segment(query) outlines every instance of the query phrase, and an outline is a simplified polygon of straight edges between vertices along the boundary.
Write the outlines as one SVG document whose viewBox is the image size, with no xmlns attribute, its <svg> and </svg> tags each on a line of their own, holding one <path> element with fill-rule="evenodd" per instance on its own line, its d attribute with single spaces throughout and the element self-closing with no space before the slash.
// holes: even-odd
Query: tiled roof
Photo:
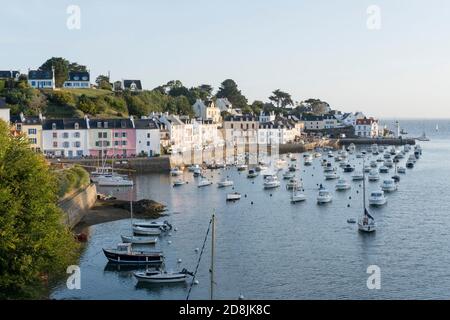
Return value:
<svg viewBox="0 0 450 320">
<path fill-rule="evenodd" d="M 52 71 L 33 70 L 30 70 L 28 74 L 28 79 L 31 80 L 51 80 L 53 79 L 53 75 Z"/>
</svg>

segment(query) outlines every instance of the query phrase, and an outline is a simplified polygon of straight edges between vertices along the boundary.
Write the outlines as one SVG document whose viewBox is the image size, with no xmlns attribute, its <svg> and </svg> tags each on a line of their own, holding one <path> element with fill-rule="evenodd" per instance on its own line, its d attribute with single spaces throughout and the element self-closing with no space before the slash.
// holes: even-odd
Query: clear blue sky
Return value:
<svg viewBox="0 0 450 320">
<path fill-rule="evenodd" d="M 251 102 L 255 99 L 266 100 L 272 90 L 279 88 L 290 93 L 297 102 L 310 97 L 325 99 L 334 107 L 349 111 L 361 110 L 371 115 L 383 117 L 450 117 L 450 2 L 446 0 L 386 0 L 380 1 L 350 0 L 344 1 L 302 0 L 234 0 L 110 1 L 59 0 L 50 1 L 0 0 L 2 15 L 0 22 L 0 69 L 19 69 L 24 73 L 29 68 L 37 68 L 50 56 L 61 56 L 88 66 L 94 76 L 111 71 L 112 81 L 127 78 L 142 79 L 144 87 L 149 89 L 173 79 L 180 79 L 187 87 L 207 83 L 217 88 L 224 79 L 233 78 Z M 66 7 L 72 3 L 81 7 L 81 30 L 68 30 Z M 377 4 L 381 10 L 381 30 L 369 30 L 366 25 L 368 5 Z"/>
</svg>

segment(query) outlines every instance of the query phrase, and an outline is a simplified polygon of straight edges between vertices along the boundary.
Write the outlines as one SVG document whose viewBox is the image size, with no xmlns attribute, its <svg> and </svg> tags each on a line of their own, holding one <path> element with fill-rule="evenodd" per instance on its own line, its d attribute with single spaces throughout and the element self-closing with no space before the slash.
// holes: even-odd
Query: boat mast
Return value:
<svg viewBox="0 0 450 320">
<path fill-rule="evenodd" d="M 212 218 L 212 223 L 211 228 L 212 226 L 212 235 L 211 254 L 211 260 L 210 273 L 211 278 L 210 289 L 210 299 L 213 300 L 214 286 L 214 261 L 215 241 L 215 213 L 213 213 Z"/>
<path fill-rule="evenodd" d="M 133 231 L 133 204 L 132 195 L 133 187 L 131 187 L 130 194 L 130 207 L 131 223 L 131 227 Z"/>
<path fill-rule="evenodd" d="M 363 156 L 363 211 L 365 216 L 366 214 L 366 207 L 365 200 L 366 202 L 365 191 L 365 172 L 364 168 L 365 164 L 365 156 Z"/>
</svg>

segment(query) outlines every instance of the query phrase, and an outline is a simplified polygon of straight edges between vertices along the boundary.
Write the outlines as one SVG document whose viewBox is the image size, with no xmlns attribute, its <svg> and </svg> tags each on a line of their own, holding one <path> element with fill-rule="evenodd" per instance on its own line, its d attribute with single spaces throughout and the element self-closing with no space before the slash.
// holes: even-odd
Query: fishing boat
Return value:
<svg viewBox="0 0 450 320">
<path fill-rule="evenodd" d="M 370 167 L 373 168 L 377 168 L 378 165 L 376 161 L 374 160 L 373 159 L 370 163 Z"/>
<path fill-rule="evenodd" d="M 140 244 L 156 244 L 158 240 L 159 239 L 155 237 L 137 236 L 131 236 L 121 235 L 121 238 L 123 243 Z"/>
<path fill-rule="evenodd" d="M 364 174 L 362 173 L 364 172 L 359 171 L 355 172 L 352 176 L 352 180 L 355 181 L 359 181 L 364 179 Z"/>
<path fill-rule="evenodd" d="M 326 189 L 325 188 L 321 188 L 319 191 L 317 198 L 317 203 L 320 204 L 328 203 L 332 201 L 332 196 L 330 192 Z"/>
<path fill-rule="evenodd" d="M 397 170 L 397 172 L 401 174 L 405 174 L 406 172 L 406 168 L 404 167 L 398 167 Z"/>
<path fill-rule="evenodd" d="M 343 179 L 339 179 L 335 187 L 336 190 L 338 191 L 342 191 L 350 189 L 351 187 L 350 183 L 347 180 Z"/>
<path fill-rule="evenodd" d="M 369 205 L 372 206 L 381 206 L 385 204 L 386 204 L 387 200 L 385 196 L 384 195 L 384 191 L 380 190 L 371 192 L 369 198 Z"/>
<path fill-rule="evenodd" d="M 111 249 L 107 249 L 103 248 L 104 254 L 109 261 L 113 263 L 126 264 L 135 264 L 158 265 L 162 265 L 164 258 L 162 251 L 133 251 L 130 243 L 118 243 L 117 248 Z"/>
<path fill-rule="evenodd" d="M 181 179 L 178 179 L 174 181 L 173 185 L 174 187 L 179 186 L 186 184 L 186 183 L 185 181 Z"/>
<path fill-rule="evenodd" d="M 212 183 L 212 182 L 205 178 L 203 178 L 199 181 L 198 186 L 198 188 L 205 187 L 213 184 Z"/>
<path fill-rule="evenodd" d="M 364 165 L 363 168 L 363 172 L 366 173 L 370 172 L 371 170 L 371 166 L 369 165 Z"/>
<path fill-rule="evenodd" d="M 325 175 L 325 179 L 328 180 L 338 179 L 339 177 L 339 175 L 335 172 L 330 172 L 326 174 Z"/>
<path fill-rule="evenodd" d="M 415 162 L 409 159 L 408 160 L 406 163 L 406 168 L 412 169 L 413 167 L 414 169 Z"/>
<path fill-rule="evenodd" d="M 393 179 L 385 179 L 382 184 L 381 187 L 382 190 L 386 192 L 392 192 L 397 190 L 397 185 Z"/>
<path fill-rule="evenodd" d="M 257 174 L 256 170 L 252 169 L 250 169 L 247 174 L 247 178 L 254 178 L 258 176 L 258 172 Z"/>
<path fill-rule="evenodd" d="M 233 201 L 240 200 L 241 198 L 241 194 L 237 192 L 233 192 L 235 193 L 231 193 L 227 194 L 226 199 L 228 201 Z"/>
<path fill-rule="evenodd" d="M 384 162 L 384 166 L 389 167 L 387 168 L 392 168 L 393 166 L 393 160 L 391 159 L 386 159 Z"/>
<path fill-rule="evenodd" d="M 330 172 L 334 172 L 336 169 L 337 168 L 333 167 L 331 163 L 327 163 L 327 164 L 324 168 L 324 172 L 326 173 Z"/>
<path fill-rule="evenodd" d="M 349 172 L 353 172 L 355 170 L 354 166 L 353 166 L 349 164 L 348 164 L 343 168 L 344 170 L 344 172 L 349 173 Z"/>
<path fill-rule="evenodd" d="M 195 168 L 193 172 L 193 176 L 196 177 L 198 177 L 202 175 L 202 169 L 200 168 Z"/>
<path fill-rule="evenodd" d="M 170 175 L 173 176 L 179 176 L 183 174 L 183 171 L 178 167 L 176 167 L 170 170 Z"/>
<path fill-rule="evenodd" d="M 380 177 L 380 176 L 377 170 L 371 170 L 369 173 L 368 177 L 368 181 L 375 182 L 375 181 L 379 181 Z"/>
<path fill-rule="evenodd" d="M 286 185 L 286 189 L 288 190 L 292 190 L 296 188 L 302 188 L 303 186 L 301 182 L 297 181 L 297 179 L 293 178 L 291 179 L 290 179 Z"/>
<path fill-rule="evenodd" d="M 296 185 L 292 188 L 291 201 L 292 203 L 301 202 L 306 200 L 306 196 L 300 189 L 298 185 Z"/>
<path fill-rule="evenodd" d="M 306 154 L 304 157 L 304 164 L 305 166 L 309 166 L 313 164 L 313 158 L 310 154 Z"/>
<path fill-rule="evenodd" d="M 268 176 L 264 181 L 264 183 L 263 184 L 265 189 L 269 189 L 276 188 L 280 186 L 280 183 L 277 177 L 275 176 Z"/>
<path fill-rule="evenodd" d="M 287 180 L 290 179 L 294 178 L 295 177 L 295 173 L 288 171 L 289 172 L 285 172 L 283 175 L 283 179 Z"/>
<path fill-rule="evenodd" d="M 426 135 L 424 131 L 421 136 L 417 137 L 416 140 L 426 142 L 426 141 L 430 141 L 430 140 Z"/>
<path fill-rule="evenodd" d="M 150 270 L 152 269 L 148 269 L 143 272 L 134 272 L 134 276 L 139 282 L 156 283 L 170 283 L 185 282 L 188 276 L 193 276 L 193 274 L 185 269 L 179 272 L 167 271 L 156 269 Z"/>
<path fill-rule="evenodd" d="M 244 171 L 248 169 L 248 166 L 245 164 L 239 164 L 241 165 L 237 165 L 237 170 L 240 171 Z"/>
<path fill-rule="evenodd" d="M 230 187 L 234 185 L 234 184 L 235 183 L 227 178 L 224 179 L 218 182 L 218 187 L 221 188 Z"/>
<path fill-rule="evenodd" d="M 363 200 L 363 215 L 359 218 L 358 223 L 358 230 L 362 232 L 370 233 L 376 231 L 376 226 L 375 219 L 371 216 L 366 207 L 365 183 L 365 179 L 363 179 L 363 194 L 362 192 Z"/>
<path fill-rule="evenodd" d="M 195 164 L 188 167 L 188 169 L 189 172 L 194 172 L 195 170 L 200 169 L 200 166 L 197 164 Z"/>
<path fill-rule="evenodd" d="M 379 169 L 379 173 L 387 173 L 389 172 L 389 168 L 383 165 L 383 167 L 382 165 Z"/>
</svg>

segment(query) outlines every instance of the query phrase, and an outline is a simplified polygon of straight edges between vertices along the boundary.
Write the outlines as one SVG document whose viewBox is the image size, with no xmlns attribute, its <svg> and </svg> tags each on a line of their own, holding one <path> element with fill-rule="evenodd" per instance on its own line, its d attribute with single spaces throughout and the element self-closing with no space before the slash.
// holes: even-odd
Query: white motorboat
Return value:
<svg viewBox="0 0 450 320">
<path fill-rule="evenodd" d="M 339 177 L 339 175 L 335 172 L 330 172 L 326 174 L 325 175 L 325 179 L 328 180 L 338 179 Z"/>
<path fill-rule="evenodd" d="M 370 172 L 371 170 L 371 169 L 370 165 L 364 165 L 363 168 L 363 172 L 366 173 Z"/>
<path fill-rule="evenodd" d="M 384 195 L 384 191 L 380 190 L 371 192 L 369 198 L 369 205 L 374 206 L 380 206 L 386 204 L 387 200 L 385 196 Z"/>
<path fill-rule="evenodd" d="M 139 282 L 158 283 L 168 283 L 185 282 L 188 276 L 188 275 L 193 276 L 193 273 L 188 272 L 185 268 L 180 272 L 174 272 L 168 271 L 170 272 L 159 270 L 147 270 L 144 272 L 134 272 L 134 275 Z"/>
<path fill-rule="evenodd" d="M 180 179 L 176 180 L 175 180 L 173 184 L 174 187 L 179 186 L 186 184 L 186 182 L 184 180 Z"/>
<path fill-rule="evenodd" d="M 382 165 L 379 169 L 379 173 L 387 173 L 389 172 L 389 168 L 383 165 L 383 167 Z"/>
<path fill-rule="evenodd" d="M 310 154 L 306 154 L 304 158 L 304 164 L 305 166 L 309 166 L 313 164 L 313 158 Z"/>
<path fill-rule="evenodd" d="M 327 203 L 332 201 L 332 196 L 330 192 L 326 189 L 322 188 L 321 190 L 320 188 L 317 198 L 317 203 L 320 204 Z"/>
<path fill-rule="evenodd" d="M 373 144 L 371 147 L 372 154 L 374 155 L 378 155 L 379 153 L 378 145 L 377 144 Z"/>
<path fill-rule="evenodd" d="M 348 161 L 344 161 L 340 163 L 339 166 L 340 168 L 344 168 L 348 165 L 350 165 Z"/>
<path fill-rule="evenodd" d="M 395 147 L 391 147 L 390 151 L 389 151 L 391 155 L 396 155 L 397 153 L 397 151 Z"/>
<path fill-rule="evenodd" d="M 289 172 L 285 172 L 283 175 L 283 179 L 287 180 L 290 179 L 294 178 L 295 177 L 295 173 L 288 171 Z"/>
<path fill-rule="evenodd" d="M 334 156 L 333 152 L 331 151 L 328 152 L 328 157 L 331 158 L 335 157 Z"/>
<path fill-rule="evenodd" d="M 233 192 L 235 193 L 231 193 L 227 194 L 226 199 L 228 201 L 233 201 L 240 200 L 241 198 L 241 194 L 237 192 Z"/>
<path fill-rule="evenodd" d="M 348 164 L 343 168 L 344 172 L 349 173 L 354 171 L 355 169 L 355 167 L 350 164 Z"/>
<path fill-rule="evenodd" d="M 357 153 L 356 158 L 361 159 L 359 158 L 363 158 L 363 154 L 361 153 Z"/>
<path fill-rule="evenodd" d="M 137 226 L 133 226 L 132 229 L 134 233 L 134 234 L 138 235 L 153 236 L 158 236 L 162 233 L 161 229 L 157 228 L 150 228 Z"/>
<path fill-rule="evenodd" d="M 292 164 L 294 165 L 290 165 L 288 169 L 290 172 L 295 172 L 297 170 L 296 165 Z"/>
<path fill-rule="evenodd" d="M 364 179 L 364 175 L 363 172 L 359 171 L 356 171 L 352 176 L 352 180 L 355 181 L 359 181 Z"/>
<path fill-rule="evenodd" d="M 390 159 L 391 158 L 391 154 L 387 151 L 386 151 L 383 156 L 384 159 Z"/>
<path fill-rule="evenodd" d="M 376 162 L 380 163 L 384 162 L 384 159 L 382 158 L 377 158 Z"/>
<path fill-rule="evenodd" d="M 306 196 L 302 191 L 298 190 L 295 189 L 297 188 L 293 188 L 293 191 L 291 197 L 291 201 L 292 203 L 301 202 L 306 200 Z"/>
<path fill-rule="evenodd" d="M 401 174 L 405 174 L 406 172 L 406 168 L 404 167 L 398 167 L 397 170 L 397 172 Z"/>
<path fill-rule="evenodd" d="M 262 164 L 259 165 L 255 167 L 255 171 L 259 172 L 262 171 L 267 171 L 268 169 L 268 167 Z"/>
<path fill-rule="evenodd" d="M 280 186 L 280 183 L 277 177 L 275 176 L 268 176 L 264 181 L 264 183 L 263 184 L 265 189 L 269 189 L 276 188 Z"/>
<path fill-rule="evenodd" d="M 152 222 L 144 221 L 137 221 L 132 224 L 135 227 L 148 228 L 159 229 L 163 231 L 168 231 L 172 229 L 172 225 L 166 220 L 164 221 L 150 221 Z"/>
<path fill-rule="evenodd" d="M 241 165 L 237 165 L 237 170 L 240 171 L 244 171 L 248 169 L 248 166 L 245 164 L 239 164 Z"/>
<path fill-rule="evenodd" d="M 224 179 L 218 182 L 218 187 L 221 188 L 230 187 L 234 185 L 234 184 L 235 183 L 227 178 Z"/>
<path fill-rule="evenodd" d="M 99 177 L 97 182 L 99 186 L 133 186 L 134 184 L 132 180 L 125 178 L 121 176 L 117 176 L 113 175 L 114 176 L 101 176 Z"/>
<path fill-rule="evenodd" d="M 193 173 L 194 177 L 198 177 L 202 175 L 202 169 L 200 168 L 196 168 Z"/>
<path fill-rule="evenodd" d="M 199 181 L 198 186 L 199 188 L 204 187 L 211 185 L 212 185 L 212 182 L 209 180 L 205 178 L 203 178 Z"/>
<path fill-rule="evenodd" d="M 373 168 L 377 168 L 378 165 L 376 161 L 374 160 L 373 159 L 370 163 L 370 167 Z"/>
<path fill-rule="evenodd" d="M 188 167 L 188 171 L 190 172 L 194 172 L 195 170 L 200 169 L 200 166 L 197 164 L 193 165 L 192 165 Z"/>
<path fill-rule="evenodd" d="M 142 244 L 156 244 L 158 240 L 159 239 L 155 237 L 137 236 L 129 236 L 121 235 L 121 238 L 123 243 Z"/>
<path fill-rule="evenodd" d="M 257 170 L 251 169 L 248 171 L 247 178 L 254 178 L 258 176 L 258 173 L 255 171 Z"/>
<path fill-rule="evenodd" d="M 377 170 L 371 170 L 369 173 L 368 177 L 368 181 L 373 181 L 371 182 L 378 181 L 379 181 L 380 177 L 380 176 Z"/>
<path fill-rule="evenodd" d="M 324 171 L 325 173 L 329 172 L 333 172 L 336 171 L 336 168 L 331 165 L 333 164 L 329 163 L 326 163 L 328 164 L 324 167 Z"/>
<path fill-rule="evenodd" d="M 296 188 L 302 188 L 303 186 L 301 182 L 297 181 L 297 179 L 293 178 L 291 178 L 286 185 L 287 190 L 292 190 Z"/>
<path fill-rule="evenodd" d="M 343 179 L 339 179 L 335 187 L 336 190 L 338 191 L 342 191 L 350 189 L 351 187 L 350 183 L 347 180 Z"/>
<path fill-rule="evenodd" d="M 397 185 L 393 179 L 385 179 L 382 184 L 381 187 L 382 190 L 386 192 L 392 192 L 397 190 Z"/>
<path fill-rule="evenodd" d="M 388 159 L 384 161 L 384 165 L 385 167 L 392 168 L 393 166 L 393 161 L 390 159 Z"/>
<path fill-rule="evenodd" d="M 411 169 L 413 168 L 415 164 L 414 161 L 408 160 L 406 163 L 406 167 L 410 169 Z"/>
<path fill-rule="evenodd" d="M 170 170 L 170 175 L 173 176 L 179 176 L 183 174 L 183 171 L 178 167 L 176 167 Z"/>
</svg>

